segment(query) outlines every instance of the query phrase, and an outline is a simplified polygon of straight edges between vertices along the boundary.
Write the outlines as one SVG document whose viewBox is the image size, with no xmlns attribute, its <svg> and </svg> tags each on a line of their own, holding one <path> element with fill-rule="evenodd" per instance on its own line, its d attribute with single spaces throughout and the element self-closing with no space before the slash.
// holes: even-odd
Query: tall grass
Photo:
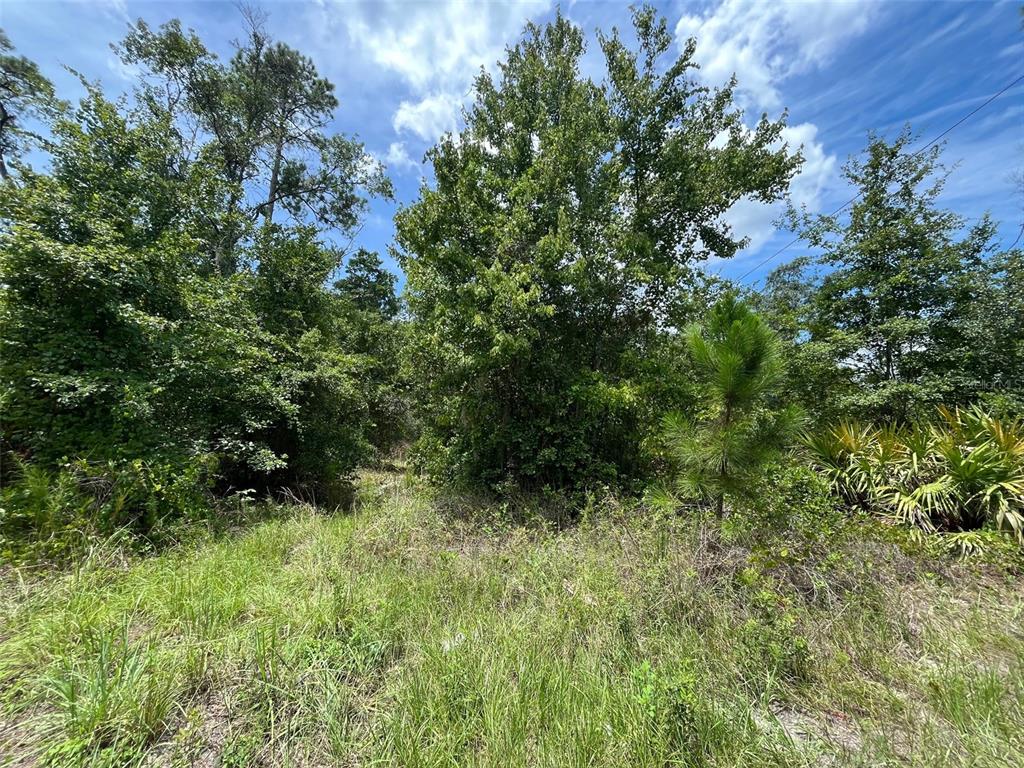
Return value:
<svg viewBox="0 0 1024 768">
<path fill-rule="evenodd" d="M 0 618 L 0 753 L 12 763 L 65 766 L 188 765 L 601 766 L 1024 765 L 1024 645 L 1021 588 L 957 565 L 917 561 L 889 542 L 885 531 L 841 516 L 816 522 L 829 546 L 791 526 L 774 532 L 752 515 L 735 514 L 723 524 L 620 508 L 612 501 L 595 508 L 579 526 L 563 531 L 525 513 L 517 524 L 488 508 L 459 508 L 404 477 L 365 476 L 354 515 L 325 517 L 306 507 L 232 537 L 129 561 L 99 551 L 73 572 L 32 577 L 27 571 L 4 571 Z"/>
</svg>

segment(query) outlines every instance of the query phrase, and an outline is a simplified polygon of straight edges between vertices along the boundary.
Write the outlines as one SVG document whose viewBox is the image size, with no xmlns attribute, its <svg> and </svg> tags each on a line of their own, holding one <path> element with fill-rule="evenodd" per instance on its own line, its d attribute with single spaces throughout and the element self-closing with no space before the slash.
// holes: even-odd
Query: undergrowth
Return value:
<svg viewBox="0 0 1024 768">
<path fill-rule="evenodd" d="M 771 480 L 778 492 L 758 509 L 719 522 L 694 513 L 668 514 L 607 498 L 595 499 L 572 526 L 540 509 L 508 510 L 446 497 L 403 475 L 364 475 L 353 514 L 325 515 L 298 505 L 287 516 L 143 558 L 100 547 L 71 571 L 36 574 L 28 568 L 4 570 L 0 614 L 0 749 L 10 765 L 96 766 L 161 765 L 785 766 L 832 765 L 1008 766 L 1024 764 L 1024 593 L 1012 571 L 965 563 L 936 553 L 874 520 L 838 515 L 811 474 L 791 473 Z"/>
</svg>

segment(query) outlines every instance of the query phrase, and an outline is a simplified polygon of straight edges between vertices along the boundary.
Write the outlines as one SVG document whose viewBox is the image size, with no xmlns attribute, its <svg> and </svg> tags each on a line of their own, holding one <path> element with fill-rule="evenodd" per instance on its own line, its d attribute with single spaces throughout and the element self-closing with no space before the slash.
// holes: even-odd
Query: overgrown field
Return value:
<svg viewBox="0 0 1024 768">
<path fill-rule="evenodd" d="M 97 553 L 70 573 L 5 572 L 0 610 L 0 752 L 6 765 L 482 765 L 494 766 L 835 765 L 1008 766 L 1024 764 L 1024 589 L 1008 573 L 914 555 L 880 524 L 825 516 L 803 529 L 768 533 L 736 514 L 724 523 L 595 503 L 574 526 L 561 526 L 549 517 L 444 498 L 401 474 L 364 475 L 356 512 L 327 516 L 303 507 L 239 533 L 142 559 Z"/>
</svg>

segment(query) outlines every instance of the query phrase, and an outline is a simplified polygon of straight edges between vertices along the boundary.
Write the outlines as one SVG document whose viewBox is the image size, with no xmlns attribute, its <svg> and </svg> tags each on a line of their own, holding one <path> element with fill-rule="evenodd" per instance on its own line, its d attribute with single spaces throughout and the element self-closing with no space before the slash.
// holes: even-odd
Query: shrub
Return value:
<svg viewBox="0 0 1024 768">
<path fill-rule="evenodd" d="M 848 504 L 879 512 L 898 522 L 919 527 L 927 532 L 954 532 L 973 531 L 989 525 L 1012 532 L 1020 540 L 1024 541 L 1024 426 L 1018 418 L 997 418 L 977 406 L 963 409 L 939 408 L 940 419 L 935 423 L 902 428 L 843 423 L 824 432 L 807 436 L 804 441 L 818 466 L 825 471 L 836 493 Z"/>
<path fill-rule="evenodd" d="M 828 531 L 830 525 L 841 517 L 829 481 L 808 465 L 802 457 L 787 456 L 766 466 L 757 485 L 745 516 L 759 529 L 771 534 L 793 532 L 817 536 L 823 531 Z"/>
<path fill-rule="evenodd" d="M 155 536 L 166 521 L 194 520 L 207 516 L 211 509 L 209 493 L 216 463 L 211 456 L 160 461 L 131 460 L 92 462 L 85 459 L 64 460 L 54 469 L 18 460 L 13 472 L 8 472 L 0 497 L 0 560 L 18 561 L 43 557 L 65 561 L 96 540 L 124 531 L 137 536 Z"/>
<path fill-rule="evenodd" d="M 707 703 L 698 693 L 698 679 L 690 664 L 682 664 L 677 667 L 666 669 L 657 668 L 645 660 L 630 671 L 637 704 L 643 713 L 648 728 L 664 736 L 666 742 L 682 755 L 691 756 L 704 754 L 709 748 L 707 736 L 709 730 L 713 727 L 714 715 Z"/>
<path fill-rule="evenodd" d="M 392 368 L 369 376 L 388 349 L 356 345 L 355 309 L 325 285 L 341 264 L 343 253 L 319 241 L 316 227 L 268 225 L 234 247 L 241 264 L 227 275 L 211 271 L 202 225 L 215 217 L 220 188 L 207 176 L 213 171 L 197 162 L 186 173 L 168 176 L 166 159 L 175 142 L 168 124 L 141 114 L 125 114 L 92 86 L 77 112 L 53 125 L 53 171 L 49 176 L 27 173 L 0 198 L 0 449 L 33 465 L 29 474 L 13 468 L 5 531 L 22 530 L 44 538 L 67 525 L 79 526 L 80 510 L 111 511 L 90 492 L 74 512 L 61 499 L 37 505 L 27 488 L 80 486 L 84 475 L 134 497 L 126 488 L 153 487 L 159 497 L 173 487 L 182 499 L 137 502 L 139 516 L 191 509 L 206 494 L 210 455 L 217 458 L 220 489 L 275 491 L 287 487 L 318 499 L 339 497 L 337 488 L 369 454 L 370 413 L 366 402 L 393 374 Z M 96 530 L 108 530 L 124 523 L 96 519 Z M 189 493 L 181 489 L 184 480 L 203 476 Z M 394 301 L 392 284 L 383 282 L 380 293 Z M 363 287 L 374 288 L 372 274 Z"/>
</svg>

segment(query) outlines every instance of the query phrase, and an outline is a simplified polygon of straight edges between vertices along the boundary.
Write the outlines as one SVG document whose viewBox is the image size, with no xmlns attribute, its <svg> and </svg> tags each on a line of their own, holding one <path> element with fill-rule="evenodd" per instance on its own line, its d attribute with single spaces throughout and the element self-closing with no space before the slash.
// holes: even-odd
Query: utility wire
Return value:
<svg viewBox="0 0 1024 768">
<path fill-rule="evenodd" d="M 973 110 L 962 117 L 910 156 L 915 157 L 920 155 L 960 125 L 965 122 L 1001 96 L 1011 88 L 1024 80 L 1023 73 Z M 781 254 L 800 241 L 801 237 L 797 236 L 778 250 L 759 262 L 738 279 L 741 281 Z M 861 196 L 858 192 L 855 196 L 827 216 L 834 216 L 840 213 L 852 204 Z M 1010 250 L 1014 247 L 1024 233 L 1024 225 L 1022 225 L 1021 231 Z"/>
</svg>

